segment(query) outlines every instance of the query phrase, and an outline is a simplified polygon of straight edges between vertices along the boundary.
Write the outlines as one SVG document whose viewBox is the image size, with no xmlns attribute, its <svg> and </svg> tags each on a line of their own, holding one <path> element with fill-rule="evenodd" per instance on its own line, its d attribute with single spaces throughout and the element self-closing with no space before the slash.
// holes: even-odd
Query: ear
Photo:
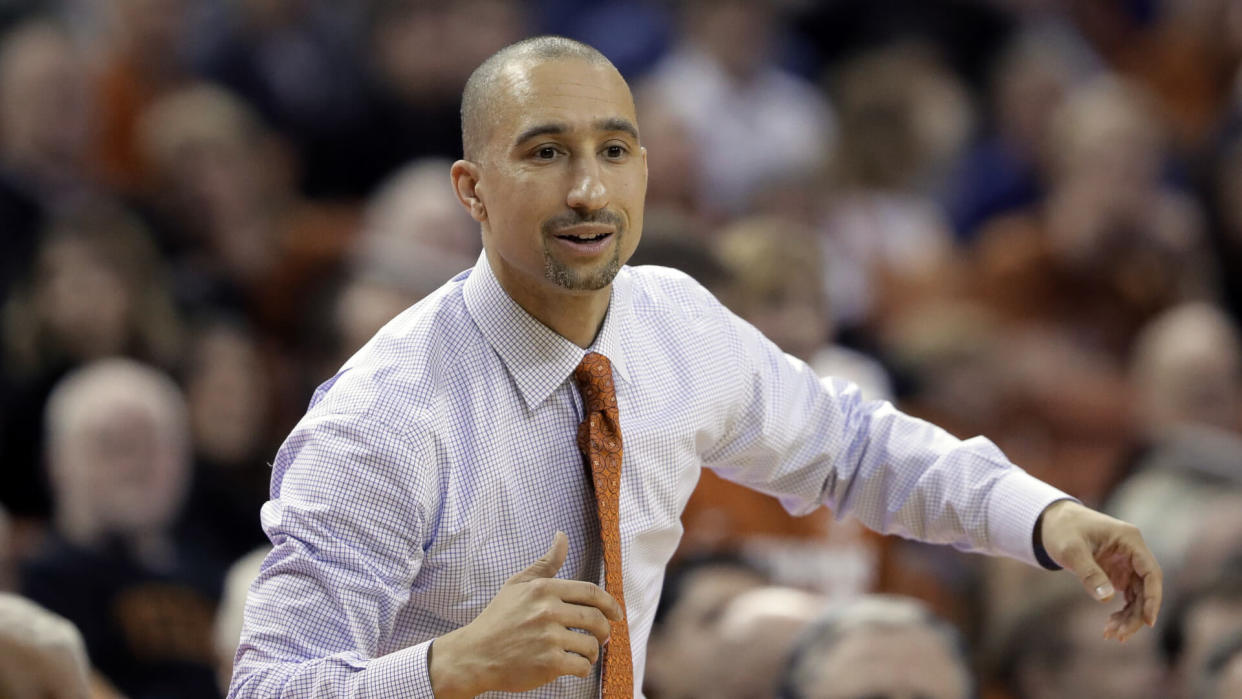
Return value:
<svg viewBox="0 0 1242 699">
<path fill-rule="evenodd" d="M 487 212 L 478 189 L 480 170 L 478 164 L 465 160 L 458 160 L 451 166 L 450 175 L 455 194 L 460 202 L 474 220 L 481 223 L 487 220 Z"/>
</svg>

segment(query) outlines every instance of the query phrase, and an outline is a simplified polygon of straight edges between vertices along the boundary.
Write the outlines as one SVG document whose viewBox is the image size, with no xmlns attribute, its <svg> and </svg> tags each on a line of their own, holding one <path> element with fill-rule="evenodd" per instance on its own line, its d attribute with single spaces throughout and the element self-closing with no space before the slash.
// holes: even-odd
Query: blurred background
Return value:
<svg viewBox="0 0 1242 699">
<path fill-rule="evenodd" d="M 685 541 L 669 574 L 647 666 L 651 699 L 879 696 L 899 679 L 928 697 L 1242 697 L 1242 229 L 1242 1 L 1224 0 L 0 0 L 0 586 L 70 621 L 84 642 L 95 697 L 220 697 L 240 629 L 240 602 L 267 543 L 258 522 L 275 451 L 314 391 L 386 321 L 475 261 L 479 232 L 454 199 L 446 172 L 460 152 L 458 101 L 467 74 L 498 47 L 532 34 L 558 33 L 591 43 L 612 59 L 633 86 L 650 167 L 645 236 L 633 263 L 681 267 L 788 351 L 962 437 L 985 434 L 1032 474 L 1141 527 L 1165 568 L 1167 602 L 1158 628 L 1121 645 L 1100 639 L 1106 615 L 1064 576 L 872 534 L 827 512 L 792 519 L 774 502 L 705 473 L 685 515 Z"/>
</svg>

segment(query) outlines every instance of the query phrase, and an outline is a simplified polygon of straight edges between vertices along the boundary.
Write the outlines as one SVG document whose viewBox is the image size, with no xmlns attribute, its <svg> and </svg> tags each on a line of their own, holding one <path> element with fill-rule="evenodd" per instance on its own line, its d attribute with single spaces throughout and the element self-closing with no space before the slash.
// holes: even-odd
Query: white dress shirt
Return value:
<svg viewBox="0 0 1242 699">
<path fill-rule="evenodd" d="M 784 353 L 683 273 L 660 267 L 623 268 L 613 283 L 608 314 L 592 347 L 584 350 L 539 323 L 505 294 L 483 254 L 476 265 L 394 319 L 322 386 L 275 459 L 270 501 L 262 509 L 262 525 L 275 545 L 248 597 L 230 697 L 431 697 L 427 658 L 432 639 L 473 621 L 509 577 L 546 552 L 557 530 L 567 532 L 571 547 L 560 577 L 602 582 L 599 534 L 588 476 L 575 437 L 584 409 L 571 375 L 587 350 L 605 354 L 613 365 L 624 448 L 620 501 L 624 580 L 633 652 L 636 697 L 641 695 L 645 650 L 666 567 L 682 535 L 680 516 L 703 468 L 780 498 L 789 511 L 804 514 L 823 504 L 884 532 L 1035 562 L 1031 535 L 1040 511 L 1064 494 L 1027 475 L 984 438 L 962 441 L 883 402 L 864 402 L 852 383 L 820 380 L 806 364 Z M 598 693 L 599 668 L 588 678 L 563 677 L 523 697 L 592 697 Z"/>
</svg>

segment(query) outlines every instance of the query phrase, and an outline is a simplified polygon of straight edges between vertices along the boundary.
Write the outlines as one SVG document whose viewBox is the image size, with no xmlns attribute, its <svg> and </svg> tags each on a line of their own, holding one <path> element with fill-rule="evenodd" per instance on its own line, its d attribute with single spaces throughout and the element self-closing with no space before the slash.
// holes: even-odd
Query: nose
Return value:
<svg viewBox="0 0 1242 699">
<path fill-rule="evenodd" d="M 592 159 L 583 159 L 586 161 L 578 163 L 573 172 L 573 181 L 568 193 L 566 203 L 571 209 L 582 211 L 596 211 L 608 205 L 607 190 L 602 180 L 599 165 Z"/>
</svg>

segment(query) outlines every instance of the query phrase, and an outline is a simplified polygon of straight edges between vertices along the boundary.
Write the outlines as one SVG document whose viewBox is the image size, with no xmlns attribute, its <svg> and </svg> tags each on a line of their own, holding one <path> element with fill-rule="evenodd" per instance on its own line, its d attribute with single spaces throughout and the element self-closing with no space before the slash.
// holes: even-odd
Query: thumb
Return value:
<svg viewBox="0 0 1242 699">
<path fill-rule="evenodd" d="M 1078 577 L 1089 594 L 1098 601 L 1107 601 L 1113 597 L 1115 590 L 1106 573 L 1096 562 L 1089 549 L 1085 544 L 1079 544 L 1068 548 L 1064 551 L 1062 565 Z"/>
<path fill-rule="evenodd" d="M 539 578 L 549 578 L 554 577 L 563 565 L 568 553 L 568 536 L 563 532 L 557 531 L 551 546 L 542 556 L 525 569 L 512 576 L 506 584 L 526 582 Z"/>
</svg>

